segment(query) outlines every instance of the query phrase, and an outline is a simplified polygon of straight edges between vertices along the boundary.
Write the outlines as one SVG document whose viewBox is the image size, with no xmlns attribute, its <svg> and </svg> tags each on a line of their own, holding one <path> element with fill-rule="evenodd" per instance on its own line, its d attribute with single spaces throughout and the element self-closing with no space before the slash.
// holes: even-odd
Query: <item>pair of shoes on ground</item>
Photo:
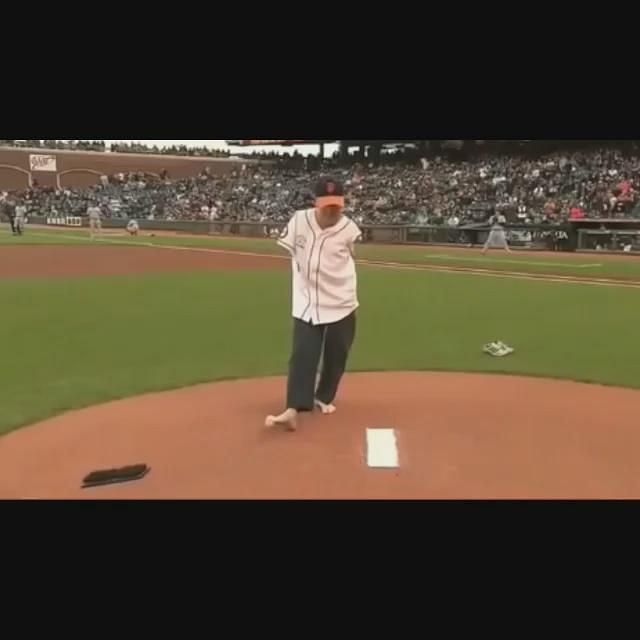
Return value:
<svg viewBox="0 0 640 640">
<path fill-rule="evenodd" d="M 497 341 L 488 344 L 484 346 L 483 351 L 487 354 L 493 357 L 503 357 L 511 355 L 515 352 L 515 349 L 507 345 L 501 341 Z"/>
</svg>

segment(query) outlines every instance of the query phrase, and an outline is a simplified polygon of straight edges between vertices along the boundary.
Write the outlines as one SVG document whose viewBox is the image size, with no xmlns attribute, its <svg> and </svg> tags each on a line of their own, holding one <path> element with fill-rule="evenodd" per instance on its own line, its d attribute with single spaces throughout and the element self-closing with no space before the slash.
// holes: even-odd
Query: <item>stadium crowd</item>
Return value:
<svg viewBox="0 0 640 640">
<path fill-rule="evenodd" d="M 8 140 L 0 139 L 0 146 L 20 148 L 34 148 L 48 150 L 58 150 L 87 151 L 104 152 L 107 148 L 105 141 L 69 140 Z"/>
<path fill-rule="evenodd" d="M 230 152 L 226 150 L 213 149 L 206 147 L 187 147 L 187 145 L 159 147 L 157 145 L 151 146 L 135 143 L 128 143 L 120 142 L 111 144 L 110 149 L 112 153 L 125 153 L 148 154 L 176 156 L 223 158 L 230 157 Z"/>
<path fill-rule="evenodd" d="M 169 219 L 173 220 L 286 221 L 295 210 L 312 204 L 311 185 L 318 176 L 329 171 L 344 180 L 348 193 L 348 210 L 360 224 L 428 224 L 458 226 L 474 221 L 485 221 L 493 210 L 504 214 L 508 221 L 528 223 L 560 222 L 570 218 L 640 217 L 640 155 L 626 154 L 612 147 L 584 151 L 559 151 L 534 158 L 523 155 L 481 155 L 461 162 L 444 155 L 418 159 L 413 150 L 383 155 L 378 165 L 354 162 L 347 167 L 340 167 L 337 157 L 310 165 L 310 159 L 294 154 L 265 165 L 248 165 L 228 176 L 213 176 L 206 172 L 188 180 L 154 179 L 137 174 L 106 177 L 90 189 L 66 189 L 36 188 L 11 196 L 24 201 L 30 214 L 83 216 L 90 203 L 98 203 L 105 217 Z"/>
<path fill-rule="evenodd" d="M 178 156 L 224 158 L 231 156 L 229 151 L 212 149 L 205 147 L 169 146 L 164 147 L 152 146 L 136 143 L 128 143 L 120 142 L 109 145 L 104 141 L 68 140 L 0 140 L 0 146 L 6 146 L 18 148 L 32 148 L 48 150 L 66 150 L 123 153 L 148 154 Z"/>
</svg>

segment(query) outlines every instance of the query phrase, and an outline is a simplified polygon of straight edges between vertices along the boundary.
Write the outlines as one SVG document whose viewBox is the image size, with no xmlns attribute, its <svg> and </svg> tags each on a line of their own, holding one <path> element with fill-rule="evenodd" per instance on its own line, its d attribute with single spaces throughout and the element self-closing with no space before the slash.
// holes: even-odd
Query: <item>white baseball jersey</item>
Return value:
<svg viewBox="0 0 640 640">
<path fill-rule="evenodd" d="M 335 323 L 350 315 L 359 307 L 357 288 L 357 274 L 353 251 L 355 243 L 361 239 L 362 233 L 358 226 L 346 216 L 332 228 L 322 229 L 316 220 L 315 209 L 299 211 L 292 218 L 277 243 L 288 251 L 292 257 L 293 277 L 293 317 L 315 325 Z"/>
<path fill-rule="evenodd" d="M 492 229 L 503 229 L 503 227 L 507 221 L 505 216 L 501 214 L 498 214 L 491 217 L 490 222 Z"/>
</svg>

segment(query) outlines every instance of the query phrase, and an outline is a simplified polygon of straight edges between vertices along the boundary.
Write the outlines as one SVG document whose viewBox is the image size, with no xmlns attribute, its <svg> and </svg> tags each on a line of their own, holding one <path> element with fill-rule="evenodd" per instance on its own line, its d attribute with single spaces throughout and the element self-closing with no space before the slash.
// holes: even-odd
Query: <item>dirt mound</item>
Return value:
<svg viewBox="0 0 640 640">
<path fill-rule="evenodd" d="M 640 395 L 637 391 L 529 378 L 427 373 L 351 374 L 346 379 L 336 416 L 306 415 L 298 434 L 264 430 L 264 416 L 280 408 L 284 390 L 283 379 L 227 382 L 125 400 L 61 416 L 0 439 L 0 498 L 170 499 L 211 498 L 379 498 L 400 499 L 435 498 L 640 498 L 640 477 L 637 472 L 640 444 L 636 413 Z M 366 429 L 395 429 L 400 462 L 398 470 L 373 470 L 367 464 Z M 153 471 L 139 483 L 82 491 L 82 480 L 90 471 L 146 462 Z"/>
</svg>

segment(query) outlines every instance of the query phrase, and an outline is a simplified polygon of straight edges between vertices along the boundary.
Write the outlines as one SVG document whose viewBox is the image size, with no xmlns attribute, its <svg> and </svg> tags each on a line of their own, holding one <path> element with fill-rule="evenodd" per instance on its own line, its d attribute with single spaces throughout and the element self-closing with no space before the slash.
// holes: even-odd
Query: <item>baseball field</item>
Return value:
<svg viewBox="0 0 640 640">
<path fill-rule="evenodd" d="M 482 255 L 477 250 L 425 247 L 359 246 L 361 305 L 357 340 L 336 416 L 311 416 L 296 435 L 264 431 L 264 415 L 281 410 L 290 344 L 290 264 L 273 241 L 216 238 L 106 236 L 92 243 L 83 231 L 32 229 L 22 239 L 0 232 L 0 304 L 3 332 L 0 380 L 0 498 L 529 498 L 640 497 L 640 431 L 636 422 L 639 394 L 637 322 L 640 318 L 640 259 L 624 256 L 527 253 Z M 144 481 L 87 492 L 80 489 L 82 477 L 94 469 L 147 462 L 153 471 Z M 366 431 L 375 428 L 395 430 L 400 462 L 393 471 L 373 469 L 366 464 Z M 502 339 L 517 350 L 511 357 L 494 359 L 481 352 L 484 343 Z"/>
</svg>

